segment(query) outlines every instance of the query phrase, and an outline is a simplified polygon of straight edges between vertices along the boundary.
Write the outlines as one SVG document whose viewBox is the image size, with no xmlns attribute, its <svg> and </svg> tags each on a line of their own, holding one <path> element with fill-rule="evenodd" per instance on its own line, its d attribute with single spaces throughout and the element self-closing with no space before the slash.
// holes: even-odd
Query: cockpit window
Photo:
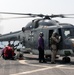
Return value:
<svg viewBox="0 0 74 75">
<path fill-rule="evenodd" d="M 73 32 L 74 34 L 74 29 L 72 28 L 64 28 L 63 31 L 64 37 L 70 37 L 70 38 L 74 37 L 74 36 Z"/>
<path fill-rule="evenodd" d="M 70 30 L 65 30 L 64 32 L 65 36 L 70 36 L 71 32 L 70 34 Z"/>
<path fill-rule="evenodd" d="M 32 22 L 29 22 L 26 26 L 25 28 L 28 30 L 29 29 L 33 29 L 33 25 L 34 26 Z"/>
</svg>

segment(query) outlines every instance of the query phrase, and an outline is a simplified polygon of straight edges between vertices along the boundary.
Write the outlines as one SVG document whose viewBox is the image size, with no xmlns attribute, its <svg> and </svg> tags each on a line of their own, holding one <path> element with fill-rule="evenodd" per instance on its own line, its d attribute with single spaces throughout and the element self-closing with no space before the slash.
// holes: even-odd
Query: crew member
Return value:
<svg viewBox="0 0 74 75">
<path fill-rule="evenodd" d="M 44 33 L 40 32 L 38 40 L 38 44 L 39 56 L 39 63 L 46 62 L 44 56 L 44 43 L 43 34 Z"/>
<path fill-rule="evenodd" d="M 50 39 L 51 49 L 51 63 L 54 64 L 55 62 L 56 55 L 58 50 L 58 45 L 60 41 L 59 34 L 57 32 L 53 32 L 53 33 Z"/>
<path fill-rule="evenodd" d="M 14 59 L 15 54 L 13 49 L 11 48 L 13 47 L 7 46 L 4 48 L 4 53 L 3 58 L 6 59 Z"/>
</svg>

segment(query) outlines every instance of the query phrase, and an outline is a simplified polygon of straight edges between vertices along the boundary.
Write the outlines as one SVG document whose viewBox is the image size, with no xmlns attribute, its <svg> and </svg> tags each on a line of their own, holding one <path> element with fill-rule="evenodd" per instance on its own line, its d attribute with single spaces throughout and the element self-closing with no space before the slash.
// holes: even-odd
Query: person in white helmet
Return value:
<svg viewBox="0 0 74 75">
<path fill-rule="evenodd" d="M 43 38 L 44 34 L 41 32 L 40 32 L 38 40 L 38 44 L 39 56 L 39 63 L 46 62 L 44 56 L 44 39 Z"/>
</svg>

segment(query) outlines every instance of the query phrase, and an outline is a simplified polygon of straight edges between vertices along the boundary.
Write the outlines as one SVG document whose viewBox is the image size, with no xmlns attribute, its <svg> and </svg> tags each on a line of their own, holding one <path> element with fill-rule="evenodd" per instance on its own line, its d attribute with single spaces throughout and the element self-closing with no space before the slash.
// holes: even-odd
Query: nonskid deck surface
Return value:
<svg viewBox="0 0 74 75">
<path fill-rule="evenodd" d="M 66 63 L 62 63 L 62 57 L 60 57 L 57 59 L 56 60 L 56 64 L 51 64 L 49 59 L 47 59 L 47 63 L 39 63 L 38 60 L 38 55 L 26 54 L 24 54 L 24 60 L 5 60 L 1 58 L 0 59 L 0 75 L 50 75 L 48 74 L 53 75 L 74 75 L 74 57 L 71 57 L 71 62 L 69 63 L 64 64 Z"/>
</svg>

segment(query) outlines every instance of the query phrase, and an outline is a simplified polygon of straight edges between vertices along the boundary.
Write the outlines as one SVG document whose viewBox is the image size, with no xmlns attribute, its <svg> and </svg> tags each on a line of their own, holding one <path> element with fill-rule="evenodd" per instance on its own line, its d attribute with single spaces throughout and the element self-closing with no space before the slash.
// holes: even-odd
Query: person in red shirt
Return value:
<svg viewBox="0 0 74 75">
<path fill-rule="evenodd" d="M 7 46 L 4 48 L 4 59 L 14 59 L 15 54 L 13 49 L 11 48 L 13 47 Z"/>
</svg>

